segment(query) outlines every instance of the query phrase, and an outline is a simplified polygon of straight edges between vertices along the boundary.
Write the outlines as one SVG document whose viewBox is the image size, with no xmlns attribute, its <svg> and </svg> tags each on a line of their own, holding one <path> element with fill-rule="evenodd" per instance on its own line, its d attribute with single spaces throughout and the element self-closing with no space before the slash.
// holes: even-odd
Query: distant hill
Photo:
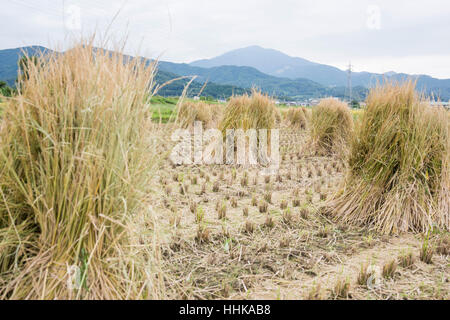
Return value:
<svg viewBox="0 0 450 320">
<path fill-rule="evenodd" d="M 246 66 L 255 68 L 261 72 L 278 77 L 293 79 L 303 78 L 308 79 L 325 86 L 334 87 L 345 87 L 347 83 L 347 75 L 346 71 L 328 65 L 320 64 L 296 57 L 292 57 L 276 50 L 263 48 L 258 46 L 251 46 L 245 48 L 234 50 L 213 58 L 195 61 L 189 64 L 194 67 L 212 68 L 222 66 Z M 360 86 L 368 88 L 385 79 L 402 80 L 408 78 L 412 78 L 417 80 L 417 86 L 418 90 L 441 97 L 442 100 L 450 100 L 450 79 L 438 79 L 425 75 L 415 75 L 399 74 L 392 71 L 384 74 L 380 74 L 365 72 L 354 72 L 352 76 L 352 84 L 357 87 Z"/>
<path fill-rule="evenodd" d="M 166 62 L 159 62 L 159 69 L 181 75 L 197 75 L 199 81 L 203 82 L 208 80 L 217 83 L 237 86 L 244 88 L 249 88 L 256 87 L 271 95 L 288 97 L 305 98 L 322 97 L 330 95 L 334 90 L 313 81 L 306 79 L 292 79 L 276 77 L 263 73 L 252 67 L 227 66 L 223 66 L 207 68 L 196 67 L 188 64 L 182 64 Z M 363 88 L 356 88 L 355 93 L 361 92 Z M 342 96 L 345 94 L 342 91 Z M 345 91 L 343 87 L 342 90 Z"/>
<path fill-rule="evenodd" d="M 315 63 L 302 58 L 294 57 L 289 56 L 279 51 L 272 49 L 266 49 L 259 46 L 250 46 L 248 47 L 234 50 L 214 58 L 195 61 L 189 64 L 193 66 L 210 68 L 225 65 L 246 66 L 253 67 L 264 73 L 275 76 L 293 79 L 304 78 L 314 81 L 326 86 L 345 86 L 347 77 L 345 73 L 341 70 L 331 66 Z"/>
<path fill-rule="evenodd" d="M 188 86 L 187 95 L 191 97 L 199 95 L 200 91 L 202 96 L 210 96 L 216 99 L 225 99 L 233 95 L 241 95 L 250 92 L 250 90 L 231 85 L 222 85 L 210 82 L 203 88 L 204 83 L 194 81 Z M 185 78 L 174 82 L 167 86 L 163 86 L 157 93 L 158 95 L 165 96 L 180 96 L 182 93 L 185 87 L 189 82 L 191 78 Z M 159 70 L 156 75 L 156 84 L 162 85 L 169 81 L 180 77 L 179 75 Z"/>
<path fill-rule="evenodd" d="M 158 66 L 158 71 L 156 79 L 157 84 L 162 84 L 169 80 L 177 78 L 180 76 L 197 76 L 196 80 L 191 83 L 188 92 L 189 96 L 197 95 L 205 83 L 208 82 L 201 94 L 205 96 L 211 96 L 215 98 L 225 98 L 235 94 L 241 94 L 255 87 L 273 96 L 289 99 L 294 99 L 317 98 L 329 96 L 334 96 L 343 98 L 345 95 L 345 86 L 329 88 L 313 81 L 306 79 L 293 79 L 276 77 L 263 73 L 252 67 L 226 66 L 207 68 L 196 67 L 188 64 L 159 61 Z M 0 80 L 6 81 L 13 86 L 17 75 L 17 62 L 24 51 L 31 55 L 36 54 L 41 51 L 50 52 L 51 50 L 41 47 L 26 47 L 16 49 L 0 50 L 0 57 L 6 57 L 0 60 Z M 158 94 L 166 96 L 175 95 L 180 95 L 190 79 L 182 79 L 162 88 Z M 355 98 L 363 99 L 367 93 L 367 89 L 360 87 L 354 87 Z"/>
<path fill-rule="evenodd" d="M 246 92 L 255 87 L 273 96 L 299 100 L 310 98 L 319 98 L 329 96 L 344 98 L 347 79 L 346 72 L 334 67 L 316 63 L 301 58 L 291 57 L 281 52 L 271 49 L 266 49 L 256 46 L 241 49 L 234 50 L 212 59 L 195 61 L 189 64 L 160 61 L 156 81 L 160 84 L 180 76 L 198 76 L 188 90 L 189 95 L 196 95 L 207 81 L 207 84 L 202 93 L 216 98 L 225 98 L 233 94 L 239 94 Z M 417 89 L 445 101 L 450 100 L 450 79 L 441 80 L 424 75 L 411 75 L 396 73 L 392 71 L 385 74 L 377 74 L 366 72 L 359 72 L 353 73 L 352 80 L 354 98 L 361 100 L 367 95 L 368 88 L 385 79 L 402 80 L 409 78 L 417 79 Z M 21 48 L 0 50 L 0 80 L 7 82 L 10 86 L 14 86 L 17 75 L 17 61 L 24 52 L 34 55 L 40 52 L 51 52 L 48 48 L 37 46 L 30 46 Z M 183 79 L 161 89 L 160 94 L 165 95 L 180 95 L 189 79 Z"/>
<path fill-rule="evenodd" d="M 52 51 L 44 47 L 38 46 L 29 46 L 31 47 L 16 48 L 12 49 L 0 50 L 0 80 L 7 82 L 9 86 L 14 86 L 17 78 L 18 64 L 18 60 L 25 54 L 32 55 L 36 55 L 41 52 L 49 52 Z"/>
<path fill-rule="evenodd" d="M 39 46 L 32 46 L 26 47 L 12 49 L 0 50 L 0 81 L 4 81 L 8 83 L 8 85 L 14 87 L 18 72 L 18 60 L 25 54 L 32 56 L 35 55 L 50 53 L 54 51 L 47 48 Z M 203 90 L 202 93 L 203 96 L 210 96 L 214 98 L 226 98 L 234 94 L 241 94 L 250 91 L 231 84 L 223 85 L 209 82 Z M 183 79 L 174 82 L 167 86 L 162 87 L 158 94 L 165 96 L 178 96 L 182 94 L 185 86 L 189 81 L 191 79 Z M 160 85 L 170 80 L 179 78 L 179 75 L 161 70 L 159 70 L 156 76 L 156 83 Z M 193 96 L 197 95 L 203 87 L 203 83 L 194 80 L 188 88 L 188 95 Z"/>
</svg>

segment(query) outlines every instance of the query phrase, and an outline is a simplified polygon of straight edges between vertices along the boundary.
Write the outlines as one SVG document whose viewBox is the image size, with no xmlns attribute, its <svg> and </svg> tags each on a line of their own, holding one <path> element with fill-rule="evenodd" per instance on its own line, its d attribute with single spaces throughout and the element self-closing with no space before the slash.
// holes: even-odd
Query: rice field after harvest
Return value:
<svg viewBox="0 0 450 320">
<path fill-rule="evenodd" d="M 345 185 L 351 169 L 348 159 L 354 137 L 361 123 L 356 123 L 354 129 L 350 110 L 334 101 L 326 100 L 310 114 L 306 109 L 281 111 L 280 118 L 274 120 L 274 126 L 280 130 L 281 165 L 276 175 L 261 176 L 259 167 L 212 165 L 199 165 L 177 166 L 167 162 L 161 163 L 153 184 L 157 186 L 159 196 L 154 208 L 166 239 L 161 248 L 163 266 L 177 280 L 169 288 L 173 298 L 200 299 L 448 299 L 450 291 L 448 246 L 449 242 L 447 208 L 440 212 L 443 224 L 438 227 L 438 221 L 413 232 L 416 220 L 422 213 L 406 207 L 406 202 L 393 204 L 415 216 L 404 230 L 376 230 L 375 219 L 368 218 L 362 222 L 340 219 L 334 204 L 349 187 Z M 365 195 L 358 190 L 353 190 L 355 199 L 348 201 L 350 205 Z M 292 112 L 302 112 L 303 125 L 299 125 Z M 320 108 L 328 109 L 330 113 L 343 112 L 328 119 Z M 389 90 L 405 91 L 403 86 L 387 85 Z M 326 124 L 327 128 L 313 128 L 314 123 Z M 441 181 L 443 189 L 448 187 L 448 177 Z M 449 199 L 446 195 L 441 201 L 447 207 Z M 369 215 L 369 208 L 364 208 L 360 215 Z M 426 260 L 427 251 L 432 257 L 432 262 Z M 441 153 L 441 162 L 449 155 Z M 448 128 L 448 118 L 441 129 Z"/>
<path fill-rule="evenodd" d="M 314 300 L 327 299 L 450 299 L 450 165 L 449 112 L 433 106 L 415 89 L 415 82 L 385 82 L 371 89 L 364 110 L 354 111 L 345 103 L 333 98 L 322 99 L 315 107 L 277 107 L 273 98 L 255 89 L 247 94 L 231 96 L 226 103 L 212 103 L 180 97 L 167 99 L 156 96 L 152 82 L 158 64 L 148 64 L 137 58 L 124 61 L 124 55 L 93 48 L 93 42 L 84 41 L 62 54 L 41 57 L 40 63 L 30 64 L 18 81 L 17 95 L 1 104 L 0 154 L 0 299 L 258 299 Z"/>
</svg>

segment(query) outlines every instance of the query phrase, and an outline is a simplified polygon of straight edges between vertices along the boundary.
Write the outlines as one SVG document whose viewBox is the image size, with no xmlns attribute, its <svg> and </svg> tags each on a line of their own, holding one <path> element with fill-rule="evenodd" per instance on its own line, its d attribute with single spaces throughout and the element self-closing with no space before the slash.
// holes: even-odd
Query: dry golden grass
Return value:
<svg viewBox="0 0 450 320">
<path fill-rule="evenodd" d="M 253 89 L 251 97 L 247 95 L 232 97 L 225 108 L 223 117 L 220 123 L 220 130 L 225 133 L 226 129 L 243 129 L 244 131 L 250 129 L 265 129 L 269 130 L 274 128 L 276 123 L 276 117 L 278 112 L 272 100 L 267 96 Z"/>
<path fill-rule="evenodd" d="M 358 126 L 349 161 L 349 172 L 343 188 L 334 200 L 330 202 L 329 209 L 339 221 L 371 227 L 382 233 L 395 233 L 411 231 L 418 232 L 428 231 L 434 225 L 449 230 L 450 226 L 450 173 L 449 165 L 450 151 L 449 122 L 445 110 L 431 107 L 415 92 L 415 84 L 411 82 L 401 84 L 388 83 L 371 90 L 367 102 L 367 107 Z"/>
<path fill-rule="evenodd" d="M 0 266 L 0 297 L 14 299 L 116 299 L 161 297 L 164 276 L 158 272 L 157 253 L 152 241 L 154 234 L 150 228 L 152 216 L 144 206 L 146 184 L 154 157 L 142 136 L 148 134 L 150 114 L 147 102 L 155 69 L 139 59 L 124 61 L 124 55 L 92 48 L 92 41 L 83 41 L 63 54 L 53 54 L 38 58 L 38 65 L 29 64 L 26 77 L 20 77 L 18 86 L 19 92 L 4 111 L 0 134 Z M 79 273 L 72 269 L 77 278 L 69 278 L 71 267 L 78 267 Z M 82 287 L 72 290 L 68 282 Z"/>
<path fill-rule="evenodd" d="M 205 127 L 215 127 L 222 117 L 223 107 L 220 105 L 208 104 L 202 101 L 199 102 L 185 101 L 179 105 L 178 109 L 177 118 L 177 122 L 181 127 L 185 128 L 192 127 L 195 121 L 201 121 Z"/>
<path fill-rule="evenodd" d="M 305 129 L 307 125 L 306 110 L 306 108 L 301 107 L 297 107 L 295 108 L 289 108 L 287 112 L 286 113 L 286 118 L 289 122 L 291 126 L 302 129 Z"/>
<path fill-rule="evenodd" d="M 340 155 L 346 155 L 353 133 L 353 119 L 349 108 L 346 103 L 345 103 L 333 98 L 322 99 L 319 105 L 314 108 L 312 112 L 310 124 L 310 134 L 313 147 L 319 154 L 325 154 L 329 155 L 333 154 Z"/>
</svg>

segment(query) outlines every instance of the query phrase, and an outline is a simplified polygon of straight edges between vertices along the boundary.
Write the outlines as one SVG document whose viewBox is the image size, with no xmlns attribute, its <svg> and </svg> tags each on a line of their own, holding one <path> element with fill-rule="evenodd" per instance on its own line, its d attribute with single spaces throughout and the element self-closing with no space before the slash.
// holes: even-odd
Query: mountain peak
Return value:
<svg viewBox="0 0 450 320">
<path fill-rule="evenodd" d="M 393 76 L 397 74 L 396 72 L 392 71 L 387 71 L 389 72 L 385 72 L 384 75 L 389 76 Z"/>
<path fill-rule="evenodd" d="M 215 67 L 224 65 L 245 66 L 250 66 L 260 71 L 271 75 L 292 78 L 297 78 L 294 74 L 290 74 L 296 68 L 313 66 L 317 64 L 304 59 L 290 56 L 280 51 L 268 48 L 264 48 L 258 45 L 252 45 L 247 47 L 236 49 L 225 53 L 214 58 L 195 61 L 190 64 L 192 66 L 207 68 Z"/>
</svg>

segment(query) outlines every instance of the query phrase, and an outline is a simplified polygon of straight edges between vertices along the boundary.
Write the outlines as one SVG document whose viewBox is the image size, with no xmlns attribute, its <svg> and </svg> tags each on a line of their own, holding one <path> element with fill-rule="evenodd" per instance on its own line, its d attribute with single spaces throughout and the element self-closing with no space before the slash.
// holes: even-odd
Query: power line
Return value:
<svg viewBox="0 0 450 320">
<path fill-rule="evenodd" d="M 350 61 L 348 68 L 347 83 L 347 91 L 350 104 L 352 101 L 352 65 Z"/>
</svg>

